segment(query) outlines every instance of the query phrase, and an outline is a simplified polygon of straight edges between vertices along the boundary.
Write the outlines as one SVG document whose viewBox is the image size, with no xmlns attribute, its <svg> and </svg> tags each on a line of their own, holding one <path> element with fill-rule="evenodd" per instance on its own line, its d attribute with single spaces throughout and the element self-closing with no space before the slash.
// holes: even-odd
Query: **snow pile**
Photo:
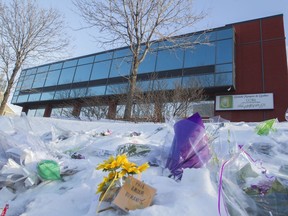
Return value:
<svg viewBox="0 0 288 216">
<path fill-rule="evenodd" d="M 96 215 L 99 202 L 99 196 L 96 192 L 98 185 L 106 174 L 94 168 L 110 156 L 124 151 L 129 152 L 130 159 L 138 165 L 148 161 L 151 166 L 141 175 L 141 180 L 158 190 L 151 206 L 144 209 L 130 211 L 129 215 L 163 215 L 170 216 L 179 215 L 216 216 L 219 212 L 223 215 L 256 214 L 259 210 L 258 202 L 256 197 L 260 183 L 265 182 L 268 189 L 266 193 L 272 196 L 278 196 L 287 203 L 283 206 L 271 210 L 271 215 L 275 212 L 283 212 L 283 207 L 287 206 L 288 158 L 288 123 L 274 123 L 275 130 L 266 136 L 260 136 L 255 131 L 256 123 L 207 123 L 205 126 L 212 156 L 208 164 L 198 169 L 184 169 L 181 181 L 177 182 L 173 178 L 168 178 L 169 172 L 165 167 L 174 136 L 173 123 L 137 123 L 103 120 L 92 122 L 46 118 L 31 118 L 24 117 L 0 117 L 0 209 L 0 213 L 6 204 L 10 204 L 6 216 L 60 216 L 64 215 L 75 216 L 89 216 Z M 59 165 L 61 176 L 60 180 L 49 180 L 41 179 L 37 173 L 37 164 L 44 160 L 55 160 Z M 102 215 L 119 215 L 119 211 L 108 210 L 97 214 Z M 273 198 L 269 197 L 268 201 L 271 205 L 276 206 Z M 261 212 L 269 215 L 270 210 Z M 268 177 L 272 179 L 270 183 L 266 181 Z M 248 206 L 254 201 L 255 205 Z M 284 204 L 278 200 L 279 205 Z"/>
</svg>

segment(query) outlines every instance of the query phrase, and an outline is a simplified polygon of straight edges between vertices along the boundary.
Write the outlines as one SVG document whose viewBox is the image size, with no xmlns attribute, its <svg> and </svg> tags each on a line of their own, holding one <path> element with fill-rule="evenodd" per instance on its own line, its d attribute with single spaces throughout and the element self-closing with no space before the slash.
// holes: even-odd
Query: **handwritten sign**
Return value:
<svg viewBox="0 0 288 216">
<path fill-rule="evenodd" d="M 118 194 L 114 200 L 113 203 L 114 204 L 123 210 L 127 212 L 130 210 L 141 209 L 150 206 L 156 193 L 156 189 L 136 179 L 131 176 L 129 176 L 125 181 L 124 185 L 121 188 Z"/>
<path fill-rule="evenodd" d="M 259 94 L 254 94 L 234 95 L 228 95 L 216 96 L 216 110 L 257 110 L 270 109 L 274 109 L 273 93 L 263 93 Z"/>
</svg>

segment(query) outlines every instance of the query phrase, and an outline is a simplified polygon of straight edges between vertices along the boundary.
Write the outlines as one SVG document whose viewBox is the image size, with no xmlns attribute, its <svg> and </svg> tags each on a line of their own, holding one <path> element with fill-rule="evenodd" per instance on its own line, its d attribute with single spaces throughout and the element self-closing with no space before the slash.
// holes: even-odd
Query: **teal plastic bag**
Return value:
<svg viewBox="0 0 288 216">
<path fill-rule="evenodd" d="M 44 180 L 59 180 L 61 179 L 60 170 L 59 164 L 55 161 L 51 160 L 42 160 L 42 161 L 38 163 L 37 167 L 38 175 Z"/>
</svg>

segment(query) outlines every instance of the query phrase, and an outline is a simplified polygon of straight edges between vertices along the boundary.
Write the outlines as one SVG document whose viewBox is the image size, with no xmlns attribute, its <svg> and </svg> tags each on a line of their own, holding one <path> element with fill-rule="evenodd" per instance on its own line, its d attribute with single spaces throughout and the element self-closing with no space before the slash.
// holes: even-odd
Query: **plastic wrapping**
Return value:
<svg viewBox="0 0 288 216">
<path fill-rule="evenodd" d="M 171 177 L 173 177 L 177 180 L 181 180 L 183 169 L 188 168 L 199 168 L 203 166 L 211 157 L 208 145 L 208 138 L 206 135 L 204 125 L 200 116 L 197 112 L 189 118 L 182 120 L 178 121 L 174 126 L 175 135 L 173 141 L 167 161 L 165 168 L 169 169 L 171 173 Z"/>
<path fill-rule="evenodd" d="M 219 159 L 222 163 L 219 170 L 219 180 L 218 184 L 219 188 L 219 194 L 218 207 L 219 213 L 221 216 L 220 207 L 220 202 L 223 202 L 226 211 L 226 215 L 273 216 L 281 216 L 288 215 L 288 177 L 287 166 L 288 164 L 287 153 L 281 150 L 281 143 L 285 141 L 288 142 L 288 137 L 282 130 L 277 130 L 277 134 L 269 133 L 262 134 L 260 135 L 254 131 L 254 136 L 246 136 L 247 142 L 243 143 L 240 138 L 237 140 L 238 136 L 234 136 L 238 150 L 232 153 L 229 158 L 226 156 Z"/>
</svg>

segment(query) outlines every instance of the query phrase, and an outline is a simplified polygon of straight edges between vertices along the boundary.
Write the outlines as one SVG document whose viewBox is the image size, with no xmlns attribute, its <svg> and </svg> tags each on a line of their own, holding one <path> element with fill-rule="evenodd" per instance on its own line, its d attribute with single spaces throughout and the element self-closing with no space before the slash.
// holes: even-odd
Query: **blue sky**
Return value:
<svg viewBox="0 0 288 216">
<path fill-rule="evenodd" d="M 284 15 L 285 33 L 287 38 L 288 32 L 288 0 L 194 0 L 195 4 L 195 11 L 203 11 L 207 13 L 207 16 L 190 32 L 197 30 L 204 30 L 204 29 L 220 27 L 231 23 L 240 22 L 253 19 L 280 14 Z M 75 13 L 75 9 L 72 3 L 72 0 L 38 0 L 40 6 L 47 7 L 53 7 L 57 9 L 65 15 L 66 20 L 70 27 L 68 32 L 71 37 L 73 47 L 71 51 L 71 57 L 75 57 L 102 51 L 104 49 L 98 46 L 91 35 L 97 33 L 95 29 L 77 31 L 75 30 L 85 24 L 81 18 Z M 287 46 L 287 39 L 286 41 L 286 48 Z"/>
</svg>

